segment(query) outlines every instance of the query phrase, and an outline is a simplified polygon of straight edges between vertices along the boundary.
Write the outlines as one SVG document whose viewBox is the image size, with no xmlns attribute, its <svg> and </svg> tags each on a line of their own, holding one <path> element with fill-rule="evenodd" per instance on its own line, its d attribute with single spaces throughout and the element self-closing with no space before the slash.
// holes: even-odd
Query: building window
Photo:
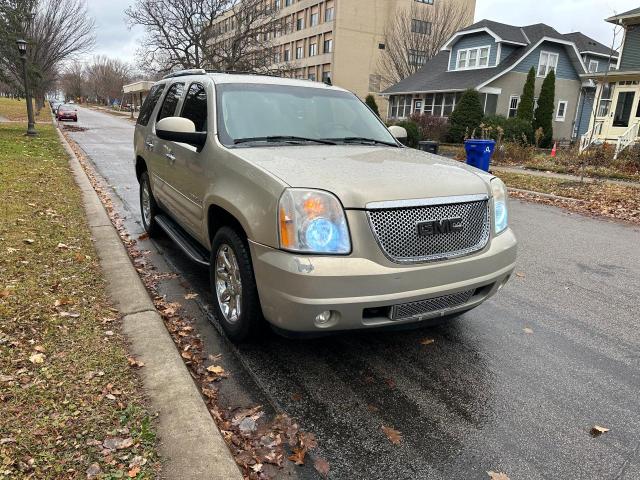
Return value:
<svg viewBox="0 0 640 480">
<path fill-rule="evenodd" d="M 302 59 L 304 55 L 303 48 L 302 46 L 296 48 L 296 59 Z"/>
<path fill-rule="evenodd" d="M 294 0 L 285 0 L 285 7 L 292 5 L 294 2 Z"/>
<path fill-rule="evenodd" d="M 284 52 L 284 61 L 286 62 L 291 60 L 291 53 L 289 49 L 285 49 Z"/>
<path fill-rule="evenodd" d="M 431 26 L 432 26 L 431 22 L 416 19 L 412 19 L 411 28 L 412 33 L 425 34 L 431 34 Z"/>
<path fill-rule="evenodd" d="M 432 5 L 434 4 L 434 0 L 415 0 L 416 2 L 426 4 Z"/>
<path fill-rule="evenodd" d="M 537 73 L 537 77 L 546 77 L 548 73 L 552 70 L 555 72 L 557 67 L 559 55 L 556 53 L 542 51 L 540 54 L 539 63 Z"/>
<path fill-rule="evenodd" d="M 309 45 L 309 57 L 314 56 L 318 54 L 317 48 L 317 44 L 315 43 L 313 43 Z"/>
<path fill-rule="evenodd" d="M 334 8 L 332 7 L 330 8 L 326 8 L 325 13 L 325 22 L 328 22 L 333 21 L 334 17 Z"/>
<path fill-rule="evenodd" d="M 280 52 L 276 51 L 274 54 L 274 63 L 280 63 L 281 59 L 281 57 Z"/>
<path fill-rule="evenodd" d="M 316 81 L 316 77 L 315 73 L 309 73 L 308 78 L 310 81 L 314 81 L 314 82 Z"/>
<path fill-rule="evenodd" d="M 329 39 L 324 41 L 323 49 L 324 53 L 331 53 L 333 49 L 333 40 L 331 39 Z"/>
<path fill-rule="evenodd" d="M 401 95 L 392 97 L 390 103 L 390 118 L 405 118 L 411 115 L 412 100 L 412 95 Z"/>
<path fill-rule="evenodd" d="M 310 16 L 310 26 L 313 27 L 318 25 L 319 21 L 319 14 L 317 13 L 312 13 Z"/>
<path fill-rule="evenodd" d="M 600 98 L 600 102 L 598 108 L 597 117 L 603 117 L 608 115 L 610 109 L 612 96 L 613 87 L 615 83 L 607 83 L 602 86 Z"/>
<path fill-rule="evenodd" d="M 408 52 L 408 61 L 410 65 L 422 66 L 426 63 L 427 59 L 427 52 L 425 51 L 410 49 Z"/>
<path fill-rule="evenodd" d="M 325 83 L 331 83 L 331 72 L 329 71 L 324 71 L 322 74 L 322 81 Z"/>
<path fill-rule="evenodd" d="M 296 23 L 296 30 L 302 30 L 304 27 L 304 17 L 300 17 L 302 18 L 297 18 Z"/>
<path fill-rule="evenodd" d="M 274 0 L 274 8 L 275 10 L 279 10 L 281 7 L 281 0 Z"/>
<path fill-rule="evenodd" d="M 422 113 L 423 104 L 423 100 L 421 99 L 415 99 L 413 103 L 413 113 L 419 114 Z"/>
<path fill-rule="evenodd" d="M 379 43 L 378 48 L 380 50 L 385 50 L 386 47 L 385 43 Z"/>
<path fill-rule="evenodd" d="M 594 73 L 598 71 L 599 66 L 599 62 L 596 60 L 590 60 L 588 66 L 588 72 L 590 73 Z"/>
<path fill-rule="evenodd" d="M 512 95 L 510 98 L 509 102 L 509 106 L 508 117 L 512 118 L 516 117 L 518 108 L 520 101 L 520 97 L 516 95 Z"/>
<path fill-rule="evenodd" d="M 564 121 L 566 116 L 568 106 L 568 102 L 563 100 L 558 102 L 558 105 L 556 115 L 556 121 Z"/>
<path fill-rule="evenodd" d="M 466 69 L 483 68 L 488 66 L 489 55 L 490 51 L 490 46 L 486 46 L 482 47 L 472 48 L 458 50 L 456 65 L 456 69 L 461 70 Z"/>
</svg>

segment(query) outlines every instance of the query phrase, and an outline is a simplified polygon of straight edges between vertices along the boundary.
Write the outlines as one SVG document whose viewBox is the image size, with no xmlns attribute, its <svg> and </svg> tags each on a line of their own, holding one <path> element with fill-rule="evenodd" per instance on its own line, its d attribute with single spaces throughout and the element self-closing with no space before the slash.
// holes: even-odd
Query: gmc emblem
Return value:
<svg viewBox="0 0 640 480">
<path fill-rule="evenodd" d="M 438 220 L 432 220 L 418 223 L 417 226 L 418 236 L 430 236 L 438 234 L 444 234 L 458 232 L 463 230 L 462 218 L 457 217 L 453 218 L 449 218 Z"/>
</svg>

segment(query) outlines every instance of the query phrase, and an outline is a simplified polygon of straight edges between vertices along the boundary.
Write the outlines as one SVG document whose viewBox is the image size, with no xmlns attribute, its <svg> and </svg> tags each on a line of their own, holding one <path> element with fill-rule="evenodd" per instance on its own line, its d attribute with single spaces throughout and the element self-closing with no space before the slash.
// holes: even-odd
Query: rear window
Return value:
<svg viewBox="0 0 640 480">
<path fill-rule="evenodd" d="M 146 126 L 157 103 L 164 89 L 164 84 L 159 84 L 152 87 L 143 104 L 140 110 L 138 118 L 137 123 L 141 125 Z"/>
</svg>

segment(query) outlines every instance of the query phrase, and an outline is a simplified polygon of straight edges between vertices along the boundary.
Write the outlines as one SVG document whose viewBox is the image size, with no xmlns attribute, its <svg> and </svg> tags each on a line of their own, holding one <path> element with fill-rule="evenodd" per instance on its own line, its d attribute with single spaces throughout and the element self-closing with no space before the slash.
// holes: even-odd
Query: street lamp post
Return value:
<svg viewBox="0 0 640 480">
<path fill-rule="evenodd" d="M 27 53 L 27 42 L 21 38 L 16 41 L 23 67 L 23 75 L 25 94 L 27 104 L 28 122 L 27 135 L 32 136 L 38 135 L 35 129 L 35 125 L 33 111 L 33 107 L 28 85 Z"/>
</svg>

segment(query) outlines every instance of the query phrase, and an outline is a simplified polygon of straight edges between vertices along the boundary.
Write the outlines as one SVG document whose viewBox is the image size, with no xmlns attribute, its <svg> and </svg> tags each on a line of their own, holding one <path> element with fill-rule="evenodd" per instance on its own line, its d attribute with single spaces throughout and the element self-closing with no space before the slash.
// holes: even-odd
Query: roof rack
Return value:
<svg viewBox="0 0 640 480">
<path fill-rule="evenodd" d="M 174 78 L 177 77 L 193 75 L 200 75 L 208 73 L 203 69 L 187 69 L 168 74 L 162 77 L 162 79 Z"/>
<path fill-rule="evenodd" d="M 228 71 L 220 70 L 206 70 L 206 73 L 211 74 L 219 74 L 242 75 L 253 75 L 258 76 L 277 77 L 281 77 L 275 73 L 265 73 L 246 71 L 226 70 Z"/>
</svg>

